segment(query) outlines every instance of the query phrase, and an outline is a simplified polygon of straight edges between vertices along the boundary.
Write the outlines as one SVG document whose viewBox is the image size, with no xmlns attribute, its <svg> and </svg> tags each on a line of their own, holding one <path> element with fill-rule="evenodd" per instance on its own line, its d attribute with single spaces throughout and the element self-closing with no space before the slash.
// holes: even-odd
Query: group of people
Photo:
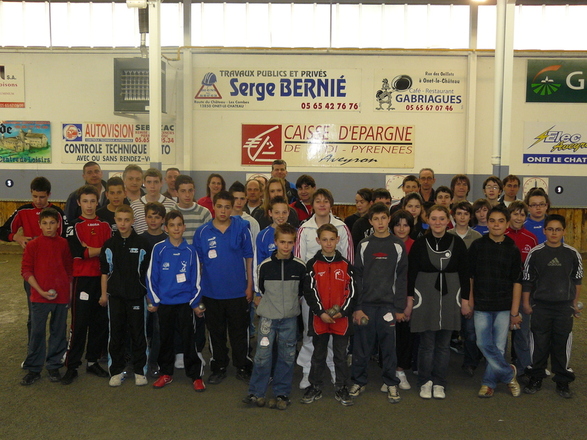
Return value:
<svg viewBox="0 0 587 440">
<path fill-rule="evenodd" d="M 331 214 L 335 199 L 327 188 L 318 188 L 312 176 L 303 173 L 294 184 L 288 182 L 286 162 L 274 161 L 270 180 L 260 176 L 228 187 L 220 173 L 208 176 L 206 196 L 196 201 L 194 180 L 174 167 L 162 172 L 128 164 L 122 176 L 103 181 L 99 163 L 87 162 L 83 169 L 84 185 L 69 196 L 64 212 L 49 202 L 51 184 L 44 176 L 31 181 L 32 202 L 17 209 L 0 230 L 0 240 L 18 242 L 23 248 L 22 273 L 29 308 L 27 356 L 21 367 L 27 371 L 20 384 L 33 385 L 46 367 L 49 379 L 69 386 L 76 378 L 85 352 L 86 372 L 109 379 L 109 386 L 120 386 L 132 371 L 136 385 L 146 385 L 150 374 L 157 389 L 172 383 L 175 368 L 183 368 L 197 392 L 205 391 L 203 351 L 208 330 L 211 354 L 208 384 L 220 384 L 226 377 L 230 361 L 227 338 L 237 378 L 250 385 L 244 403 L 281 409 L 289 407 L 295 362 L 302 367 L 303 404 L 321 399 L 328 366 L 336 400 L 348 407 L 366 390 L 369 361 L 377 357 L 382 369 L 382 390 L 391 404 L 401 401 L 400 390 L 412 389 L 404 370 L 414 370 L 421 399 L 445 399 L 451 340 L 463 342 L 463 372 L 472 377 L 483 358 L 487 361 L 478 397 L 492 397 L 499 382 L 506 383 L 512 395 L 532 394 L 541 389 L 549 356 L 557 393 L 568 399 L 574 375 L 569 366 L 573 319 L 579 312 L 579 296 L 583 271 L 580 253 L 564 243 L 565 217 L 547 214 L 550 202 L 544 189 L 530 190 L 523 201 L 516 198 L 521 184 L 517 176 L 488 177 L 483 184 L 484 197 L 472 203 L 466 200 L 472 185 L 465 174 L 454 175 L 450 185 L 434 189 L 435 173 L 429 167 L 403 179 L 404 198 L 395 202 L 387 189 L 359 189 L 355 197 L 357 212 L 343 220 Z M 507 362 L 505 348 L 512 329 L 512 363 Z M 70 338 L 66 337 L 67 308 L 71 308 Z M 250 358 L 252 334 L 257 335 L 254 359 Z M 50 315 L 50 333 L 47 345 L 45 329 Z M 108 370 L 99 363 L 107 352 Z M 266 399 L 270 385 L 273 397 Z M 161 192 L 165 180 L 168 192 Z"/>
</svg>

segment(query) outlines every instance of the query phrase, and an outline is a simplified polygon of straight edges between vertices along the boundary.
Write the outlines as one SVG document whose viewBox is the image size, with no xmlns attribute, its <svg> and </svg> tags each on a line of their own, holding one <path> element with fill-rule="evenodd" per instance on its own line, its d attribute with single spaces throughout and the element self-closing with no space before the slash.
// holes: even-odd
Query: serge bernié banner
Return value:
<svg viewBox="0 0 587 440">
<path fill-rule="evenodd" d="M 0 163 L 51 163 L 51 130 L 49 121 L 0 121 Z"/>
<path fill-rule="evenodd" d="M 224 69 L 217 67 L 213 68 L 196 68 L 194 76 L 195 85 L 194 108 L 201 110 L 254 110 L 317 111 L 326 112 L 333 111 L 344 112 L 360 110 L 361 87 L 361 75 L 359 69 L 309 69 L 291 68 L 274 70 L 234 67 Z"/>
<path fill-rule="evenodd" d="M 446 68 L 442 67 L 426 66 L 426 62 L 422 62 L 417 66 L 402 65 L 398 64 L 391 68 L 374 72 L 373 107 L 376 111 L 386 111 L 420 113 L 459 113 L 464 112 L 466 88 L 466 71 L 451 66 L 447 64 Z"/>
<path fill-rule="evenodd" d="M 414 146 L 415 129 L 413 125 L 400 126 L 388 125 L 314 124 L 276 124 L 270 125 L 242 124 L 242 148 L 241 165 L 266 165 L 277 159 L 287 160 L 288 166 L 305 166 L 349 168 L 413 168 L 415 151 Z"/>
<path fill-rule="evenodd" d="M 587 164 L 587 131 L 587 123 L 557 123 L 535 122 L 526 122 L 524 132 L 524 144 L 523 163 L 559 164 Z"/>
<path fill-rule="evenodd" d="M 24 70 L 24 65 L 0 65 L 0 108 L 25 108 L 25 93 Z"/>
<path fill-rule="evenodd" d="M 543 59 L 529 59 L 527 63 L 527 71 L 526 102 L 572 102 L 583 103 L 587 102 L 587 92 L 585 88 L 585 84 L 587 77 L 587 60 L 583 59 L 567 59 L 563 60 Z"/>
<path fill-rule="evenodd" d="M 63 123 L 62 130 L 63 149 L 62 154 L 62 163 L 84 163 L 90 161 L 112 164 L 117 163 L 150 163 L 149 148 L 149 124 L 117 123 Z M 162 125 L 161 153 L 161 162 L 165 164 L 175 164 L 175 128 L 173 124 Z"/>
</svg>

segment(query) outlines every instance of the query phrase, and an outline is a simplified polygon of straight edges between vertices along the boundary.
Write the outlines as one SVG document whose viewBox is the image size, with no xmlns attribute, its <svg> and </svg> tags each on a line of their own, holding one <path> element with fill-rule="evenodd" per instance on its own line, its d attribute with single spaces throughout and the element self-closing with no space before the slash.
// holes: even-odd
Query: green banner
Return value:
<svg viewBox="0 0 587 440">
<path fill-rule="evenodd" d="M 551 102 L 555 103 L 568 102 L 584 103 L 587 102 L 587 92 L 585 88 L 585 81 L 587 77 L 587 60 L 583 59 L 562 60 L 550 59 L 529 59 L 527 65 L 527 73 L 526 102 Z"/>
</svg>

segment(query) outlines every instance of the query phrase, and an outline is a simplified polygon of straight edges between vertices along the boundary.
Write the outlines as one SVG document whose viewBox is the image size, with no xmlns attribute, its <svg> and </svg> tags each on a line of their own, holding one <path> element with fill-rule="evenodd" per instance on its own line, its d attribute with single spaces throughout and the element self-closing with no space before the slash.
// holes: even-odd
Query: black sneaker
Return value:
<svg viewBox="0 0 587 440">
<path fill-rule="evenodd" d="M 541 389 L 542 383 L 542 379 L 541 379 L 530 377 L 528 384 L 524 387 L 523 391 L 527 394 L 534 394 Z"/>
<path fill-rule="evenodd" d="M 248 384 L 250 380 L 251 376 L 251 372 L 247 369 L 246 368 L 242 368 L 237 371 L 236 376 L 237 379 L 242 381 Z"/>
<path fill-rule="evenodd" d="M 209 377 L 208 382 L 210 384 L 219 384 L 227 377 L 226 370 L 222 369 L 212 373 Z"/>
<path fill-rule="evenodd" d="M 28 386 L 31 385 L 37 381 L 41 378 L 41 374 L 39 372 L 35 372 L 29 371 L 24 377 L 20 383 L 24 386 Z"/>
<path fill-rule="evenodd" d="M 348 388 L 346 386 L 339 389 L 335 392 L 335 399 L 340 402 L 343 406 L 352 406 L 354 403 L 353 399 L 350 397 Z"/>
<path fill-rule="evenodd" d="M 92 374 L 96 375 L 96 376 L 101 378 L 105 378 L 110 376 L 108 372 L 106 371 L 96 362 L 86 368 L 86 372 Z"/>
<path fill-rule="evenodd" d="M 463 342 L 457 339 L 451 339 L 450 344 L 450 349 L 454 352 L 460 355 L 464 355 L 464 349 Z"/>
<path fill-rule="evenodd" d="M 285 410 L 291 403 L 291 402 L 288 396 L 283 395 L 279 395 L 276 399 L 276 408 L 279 410 Z"/>
<path fill-rule="evenodd" d="M 68 369 L 61 379 L 61 383 L 64 385 L 70 385 L 73 381 L 74 379 L 78 377 L 78 373 L 76 369 Z"/>
<path fill-rule="evenodd" d="M 556 382 L 556 390 L 557 394 L 564 398 L 569 399 L 573 396 L 572 395 L 569 388 L 569 383 L 567 382 Z"/>
<path fill-rule="evenodd" d="M 322 396 L 322 391 L 318 388 L 312 385 L 310 385 L 306 390 L 304 395 L 301 400 L 301 403 L 308 404 L 320 399 Z"/>
<path fill-rule="evenodd" d="M 59 369 L 50 369 L 46 371 L 48 371 L 48 375 L 51 382 L 60 382 L 62 377 L 59 371 Z"/>
<path fill-rule="evenodd" d="M 157 363 L 150 363 L 149 366 L 149 373 L 151 377 L 156 379 L 157 378 L 160 376 L 160 371 L 159 367 Z"/>
</svg>

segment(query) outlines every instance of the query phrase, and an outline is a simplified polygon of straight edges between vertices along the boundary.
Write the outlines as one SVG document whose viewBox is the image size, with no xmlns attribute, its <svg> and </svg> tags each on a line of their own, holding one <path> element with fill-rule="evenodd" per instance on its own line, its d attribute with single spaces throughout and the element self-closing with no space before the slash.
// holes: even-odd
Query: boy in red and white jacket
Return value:
<svg viewBox="0 0 587 440">
<path fill-rule="evenodd" d="M 99 194 L 97 189 L 91 185 L 85 185 L 77 191 L 78 203 L 81 208 L 82 214 L 68 225 L 67 235 L 73 260 L 73 269 L 74 281 L 71 313 L 72 313 L 71 333 L 66 360 L 67 370 L 60 383 L 67 385 L 71 384 L 78 375 L 77 370 L 82 364 L 82 354 L 86 351 L 87 366 L 86 371 L 99 377 L 109 377 L 108 373 L 99 365 L 98 360 L 107 349 L 108 333 L 108 319 L 107 308 L 99 303 L 101 296 L 101 273 L 99 256 L 103 245 L 112 235 L 111 229 L 108 223 L 97 217 L 96 210 L 98 206 Z M 88 342 L 86 347 L 86 333 Z"/>
<path fill-rule="evenodd" d="M 336 392 L 335 397 L 342 405 L 349 406 L 353 404 L 347 387 L 350 375 L 346 359 L 346 349 L 348 345 L 351 322 L 349 318 L 352 314 L 355 291 L 355 284 L 352 265 L 336 249 L 339 239 L 337 228 L 328 222 L 317 229 L 317 240 L 321 247 L 314 257 L 308 261 L 304 292 L 304 296 L 310 309 L 308 334 L 313 337 L 313 351 L 309 376 L 310 385 L 301 400 L 302 403 L 310 403 L 321 398 L 324 372 L 325 372 L 328 343 L 332 334 L 333 354 L 336 378 L 335 383 Z M 336 310 L 331 309 L 338 306 Z"/>
</svg>

